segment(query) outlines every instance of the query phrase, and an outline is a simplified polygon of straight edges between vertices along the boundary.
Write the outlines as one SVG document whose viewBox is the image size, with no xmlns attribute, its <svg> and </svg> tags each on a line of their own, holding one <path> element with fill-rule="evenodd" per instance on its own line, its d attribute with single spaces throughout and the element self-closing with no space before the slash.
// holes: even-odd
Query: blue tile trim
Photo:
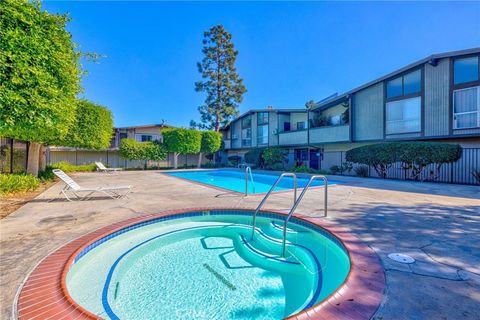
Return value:
<svg viewBox="0 0 480 320">
<path fill-rule="evenodd" d="M 156 218 L 135 224 L 114 232 L 98 240 L 84 248 L 74 259 L 74 263 L 78 262 L 81 258 L 91 250 L 111 239 L 122 234 L 136 229 L 142 227 L 156 223 L 171 220 L 204 215 L 204 211 L 193 211 Z M 292 216 L 289 222 L 295 224 L 308 228 L 318 233 L 332 241 L 342 249 L 347 254 L 349 254 L 342 242 L 332 234 L 321 227 L 314 225 Z M 214 209 L 210 210 L 206 210 L 211 215 L 236 215 L 251 216 L 254 211 L 252 210 L 219 210 Z M 285 216 L 276 213 L 265 211 L 260 211 L 257 215 L 261 217 L 284 220 Z"/>
</svg>

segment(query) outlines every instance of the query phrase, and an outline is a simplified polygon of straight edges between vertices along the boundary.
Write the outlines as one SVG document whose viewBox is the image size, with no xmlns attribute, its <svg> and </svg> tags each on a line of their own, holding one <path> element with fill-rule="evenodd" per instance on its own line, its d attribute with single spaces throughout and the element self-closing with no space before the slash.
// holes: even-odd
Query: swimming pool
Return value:
<svg viewBox="0 0 480 320">
<path fill-rule="evenodd" d="M 176 177 L 228 190 L 239 192 L 245 192 L 245 172 L 241 170 L 218 169 L 220 170 L 204 170 L 188 171 L 166 172 L 165 174 Z M 277 179 L 279 175 L 253 172 L 253 184 L 249 179 L 248 189 L 248 193 L 264 193 L 268 192 Z M 284 190 L 289 190 L 294 188 L 293 178 L 289 177 L 285 177 L 277 186 L 275 190 L 279 191 Z M 307 178 L 297 178 L 297 187 L 302 188 L 307 184 L 308 180 Z M 311 186 L 323 186 L 323 180 L 314 180 Z M 328 179 L 328 183 L 329 185 L 338 183 L 338 181 Z"/>
<path fill-rule="evenodd" d="M 255 233 L 252 241 L 251 210 L 211 210 L 193 211 L 151 219 L 140 223 L 130 225 L 95 241 L 76 254 L 66 276 L 66 287 L 71 298 L 84 309 L 102 318 L 124 319 L 281 319 L 312 307 L 331 295 L 345 280 L 351 268 L 348 252 L 341 241 L 322 228 L 293 217 L 288 227 L 286 257 L 280 257 L 281 247 L 283 216 L 270 212 L 260 212 Z"/>
</svg>

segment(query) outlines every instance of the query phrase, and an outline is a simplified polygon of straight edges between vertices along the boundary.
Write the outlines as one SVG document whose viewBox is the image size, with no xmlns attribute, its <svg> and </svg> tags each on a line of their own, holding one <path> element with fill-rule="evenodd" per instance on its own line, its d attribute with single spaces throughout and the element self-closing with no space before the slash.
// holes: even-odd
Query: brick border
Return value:
<svg viewBox="0 0 480 320">
<path fill-rule="evenodd" d="M 135 224 L 157 218 L 197 211 L 221 210 L 252 211 L 251 208 L 200 207 L 166 211 L 129 219 L 104 227 L 75 239 L 49 255 L 39 263 L 29 275 L 19 290 L 18 300 L 15 307 L 17 319 L 102 319 L 83 308 L 74 301 L 69 294 L 66 285 L 66 276 L 75 258 L 84 248 L 109 234 Z M 360 319 L 370 319 L 376 311 L 382 301 L 385 287 L 385 275 L 379 259 L 373 250 L 343 228 L 329 224 L 325 220 L 298 214 L 294 217 L 319 227 L 330 233 L 341 241 L 347 250 L 351 264 L 350 271 L 345 281 L 334 293 L 318 304 L 308 309 L 291 316 L 287 319 L 310 320 L 343 319 L 347 320 Z M 270 212 L 285 216 L 284 212 L 266 209 L 261 212 Z"/>
</svg>

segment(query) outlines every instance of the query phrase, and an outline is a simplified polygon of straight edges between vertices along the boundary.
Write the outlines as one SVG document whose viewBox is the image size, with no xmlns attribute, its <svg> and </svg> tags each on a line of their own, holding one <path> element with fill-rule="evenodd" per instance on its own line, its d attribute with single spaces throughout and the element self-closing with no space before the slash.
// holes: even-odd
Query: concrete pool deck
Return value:
<svg viewBox="0 0 480 320">
<path fill-rule="evenodd" d="M 480 187 L 370 179 L 346 178 L 335 176 L 335 180 L 344 180 L 344 184 L 334 185 L 329 188 L 329 215 L 326 219 L 329 223 L 343 227 L 360 238 L 378 254 L 386 271 L 387 286 L 383 302 L 373 319 L 479 319 L 480 287 Z M 217 207 L 240 207 L 255 208 L 263 197 L 257 196 L 244 197 L 237 194 L 231 194 L 164 175 L 157 171 L 129 171 L 111 175 L 96 173 L 77 174 L 74 179 L 83 186 L 132 184 L 134 189 L 128 199 L 114 200 L 103 198 L 72 202 L 62 200 L 47 202 L 56 196 L 64 184 L 59 182 L 0 222 L 1 265 L 1 319 L 10 319 L 16 291 L 26 276 L 42 258 L 65 243 L 93 230 L 119 221 L 165 210 L 204 206 Z M 311 189 L 297 211 L 307 216 L 318 217 L 323 215 L 323 189 Z M 288 210 L 291 205 L 292 197 L 290 192 L 274 194 L 267 202 L 265 209 Z M 408 265 L 397 263 L 386 257 L 391 252 L 408 253 L 418 260 L 414 264 Z"/>
</svg>

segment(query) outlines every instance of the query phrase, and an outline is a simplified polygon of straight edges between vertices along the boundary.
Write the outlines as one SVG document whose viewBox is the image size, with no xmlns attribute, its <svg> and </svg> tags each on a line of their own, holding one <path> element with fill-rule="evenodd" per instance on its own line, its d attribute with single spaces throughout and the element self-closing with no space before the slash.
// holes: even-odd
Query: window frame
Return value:
<svg viewBox="0 0 480 320">
<path fill-rule="evenodd" d="M 423 67 L 418 67 L 420 68 L 416 68 L 408 70 L 390 78 L 385 80 L 385 101 L 388 102 L 407 99 L 423 95 L 424 87 L 424 71 Z M 407 75 L 419 71 L 420 73 L 420 89 L 419 91 L 414 93 L 404 94 L 405 89 L 405 84 L 404 79 L 405 75 Z M 402 94 L 398 96 L 392 97 L 388 97 L 388 83 L 399 78 L 401 78 L 402 86 Z"/>
<path fill-rule="evenodd" d="M 387 101 L 385 104 L 385 134 L 388 135 L 400 135 L 404 134 L 421 133 L 422 131 L 423 106 L 423 101 L 422 96 L 417 95 L 413 97 L 391 101 Z M 393 103 L 405 100 L 415 99 L 416 98 L 420 98 L 420 108 L 419 112 L 420 116 L 419 120 L 420 122 L 420 126 L 419 130 L 400 132 L 387 132 L 387 125 L 388 123 L 397 122 L 402 122 L 407 121 L 413 119 L 392 120 L 388 120 L 387 117 L 388 113 L 387 108 L 387 104 L 389 103 Z"/>
<path fill-rule="evenodd" d="M 453 90 L 452 93 L 452 129 L 455 130 L 462 130 L 475 129 L 480 128 L 480 83 L 479 85 L 466 87 Z M 477 111 L 458 112 L 455 112 L 455 92 L 468 90 L 473 88 L 477 88 Z M 457 124 L 456 117 L 458 115 L 473 114 L 476 113 L 477 115 L 477 125 L 475 126 L 458 128 L 456 125 Z"/>
<path fill-rule="evenodd" d="M 459 89 L 467 88 L 470 87 L 480 85 L 480 55 L 478 54 L 469 54 L 471 55 L 467 55 L 456 57 L 451 59 L 451 80 L 452 86 L 454 90 Z M 455 82 L 455 61 L 465 59 L 472 58 L 476 57 L 478 61 L 477 67 L 477 71 L 478 75 L 477 80 L 470 81 L 457 84 Z"/>
</svg>

